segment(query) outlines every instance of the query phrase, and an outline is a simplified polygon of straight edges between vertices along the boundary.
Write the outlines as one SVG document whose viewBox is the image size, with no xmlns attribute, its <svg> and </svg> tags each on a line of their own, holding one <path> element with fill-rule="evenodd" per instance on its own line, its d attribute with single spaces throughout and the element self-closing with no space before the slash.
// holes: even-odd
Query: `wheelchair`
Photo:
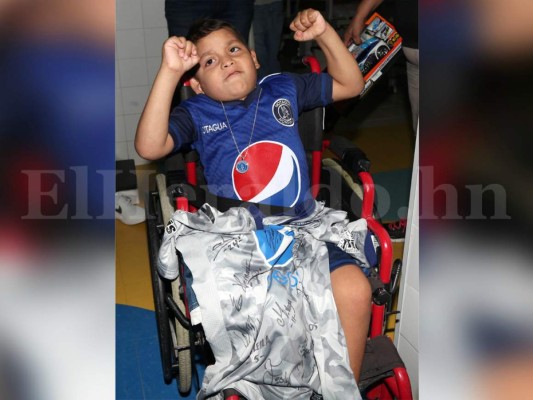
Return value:
<svg viewBox="0 0 533 400">
<path fill-rule="evenodd" d="M 391 240 L 381 223 L 375 205 L 373 181 L 369 172 L 370 163 L 363 151 L 346 139 L 339 137 L 323 138 L 323 108 L 318 108 L 301 114 L 299 123 L 300 135 L 307 153 L 313 196 L 329 207 L 346 211 L 348 220 L 364 218 L 373 237 L 377 258 L 369 278 L 373 293 L 372 313 L 364 359 L 358 386 L 364 398 L 375 400 L 399 399 L 412 400 L 410 382 L 405 366 L 391 340 L 385 335 L 387 310 L 391 310 L 392 294 L 396 288 L 399 265 L 393 265 Z M 196 362 L 213 363 L 214 359 L 200 325 L 192 326 L 190 318 L 182 270 L 178 278 L 172 281 L 160 277 L 157 270 L 158 254 L 166 224 L 176 209 L 193 212 L 206 202 L 210 203 L 210 195 L 198 189 L 204 184 L 197 156 L 194 152 L 180 154 L 180 169 L 157 174 L 146 204 L 150 267 L 164 382 L 169 385 L 175 379 L 179 392 L 185 396 L 191 391 Z M 303 62 L 314 72 L 320 72 L 320 65 L 314 57 L 304 57 Z M 195 94 L 185 84 L 181 89 L 181 98 L 185 99 Z M 236 392 L 224 392 L 225 399 L 236 400 L 240 398 Z M 220 211 L 225 211 L 219 202 L 214 199 Z M 324 159 L 325 151 L 334 156 Z M 235 204 L 226 204 L 227 209 Z M 244 201 L 241 205 L 250 205 Z"/>
</svg>

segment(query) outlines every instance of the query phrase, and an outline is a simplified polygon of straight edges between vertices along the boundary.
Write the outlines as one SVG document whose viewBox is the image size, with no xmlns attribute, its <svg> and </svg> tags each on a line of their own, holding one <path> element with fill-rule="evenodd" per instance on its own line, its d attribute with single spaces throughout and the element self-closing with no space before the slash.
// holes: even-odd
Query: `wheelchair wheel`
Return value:
<svg viewBox="0 0 533 400">
<path fill-rule="evenodd" d="M 186 395 L 190 390 L 192 378 L 192 366 L 191 333 L 174 316 L 174 312 L 168 303 L 167 296 L 171 293 L 173 301 L 181 311 L 185 313 L 185 306 L 180 296 L 179 289 L 179 278 L 172 282 L 161 278 L 157 270 L 158 254 L 164 228 L 174 211 L 167 194 L 165 176 L 159 173 L 156 177 L 157 192 L 150 195 L 148 206 L 149 210 L 147 218 L 150 256 L 150 264 L 155 307 L 159 338 L 164 380 L 168 385 L 176 376 L 179 392 Z"/>
<path fill-rule="evenodd" d="M 190 391 L 192 379 L 192 356 L 191 347 L 193 344 L 191 338 L 191 331 L 183 327 L 176 317 L 174 319 L 174 335 L 172 336 L 175 350 L 175 355 L 178 360 L 179 369 L 178 380 L 178 388 L 180 393 L 184 394 Z M 174 300 L 182 313 L 185 314 L 185 305 L 181 300 L 177 302 L 177 298 L 180 299 L 179 292 L 179 279 L 176 279 L 171 286 Z"/>
<path fill-rule="evenodd" d="M 172 369 L 172 362 L 171 358 L 172 352 L 172 343 L 168 311 L 164 299 L 165 287 L 165 283 L 160 277 L 157 271 L 157 260 L 160 241 L 160 236 L 157 229 L 156 222 L 154 214 L 149 214 L 147 220 L 147 227 L 149 243 L 150 268 L 156 319 L 160 349 L 164 381 L 168 384 L 171 382 L 174 376 Z M 152 203 L 152 197 L 148 201 Z"/>
</svg>

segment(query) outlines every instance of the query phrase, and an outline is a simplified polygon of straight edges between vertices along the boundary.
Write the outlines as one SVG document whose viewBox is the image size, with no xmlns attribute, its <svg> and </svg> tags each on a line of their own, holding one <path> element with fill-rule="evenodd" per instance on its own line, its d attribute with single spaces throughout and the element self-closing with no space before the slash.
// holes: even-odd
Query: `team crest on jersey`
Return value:
<svg viewBox="0 0 533 400">
<path fill-rule="evenodd" d="M 272 107 L 272 111 L 274 116 L 279 123 L 285 126 L 294 126 L 294 115 L 292 110 L 291 103 L 286 99 L 282 98 L 275 101 Z"/>
</svg>

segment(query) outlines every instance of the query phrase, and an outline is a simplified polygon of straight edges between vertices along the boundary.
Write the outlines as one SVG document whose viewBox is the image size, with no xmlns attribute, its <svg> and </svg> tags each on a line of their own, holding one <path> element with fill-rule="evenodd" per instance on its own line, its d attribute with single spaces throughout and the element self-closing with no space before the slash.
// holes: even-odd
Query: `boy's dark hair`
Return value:
<svg viewBox="0 0 533 400">
<path fill-rule="evenodd" d="M 205 37 L 211 33 L 217 31 L 221 29 L 225 29 L 229 30 L 234 33 L 238 40 L 239 40 L 246 45 L 248 40 L 245 40 L 239 31 L 231 24 L 225 21 L 217 19 L 201 19 L 194 22 L 190 27 L 186 38 L 195 44 L 201 39 Z"/>
</svg>

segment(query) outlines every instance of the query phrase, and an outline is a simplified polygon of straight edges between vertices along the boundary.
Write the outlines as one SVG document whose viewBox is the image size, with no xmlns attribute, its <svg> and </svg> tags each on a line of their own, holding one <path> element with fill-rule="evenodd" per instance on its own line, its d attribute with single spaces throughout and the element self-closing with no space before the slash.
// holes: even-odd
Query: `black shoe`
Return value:
<svg viewBox="0 0 533 400">
<path fill-rule="evenodd" d="M 385 228 L 389 235 L 392 240 L 397 239 L 404 239 L 405 237 L 407 221 L 406 219 L 400 219 L 400 220 L 388 223 L 384 225 Z"/>
</svg>

